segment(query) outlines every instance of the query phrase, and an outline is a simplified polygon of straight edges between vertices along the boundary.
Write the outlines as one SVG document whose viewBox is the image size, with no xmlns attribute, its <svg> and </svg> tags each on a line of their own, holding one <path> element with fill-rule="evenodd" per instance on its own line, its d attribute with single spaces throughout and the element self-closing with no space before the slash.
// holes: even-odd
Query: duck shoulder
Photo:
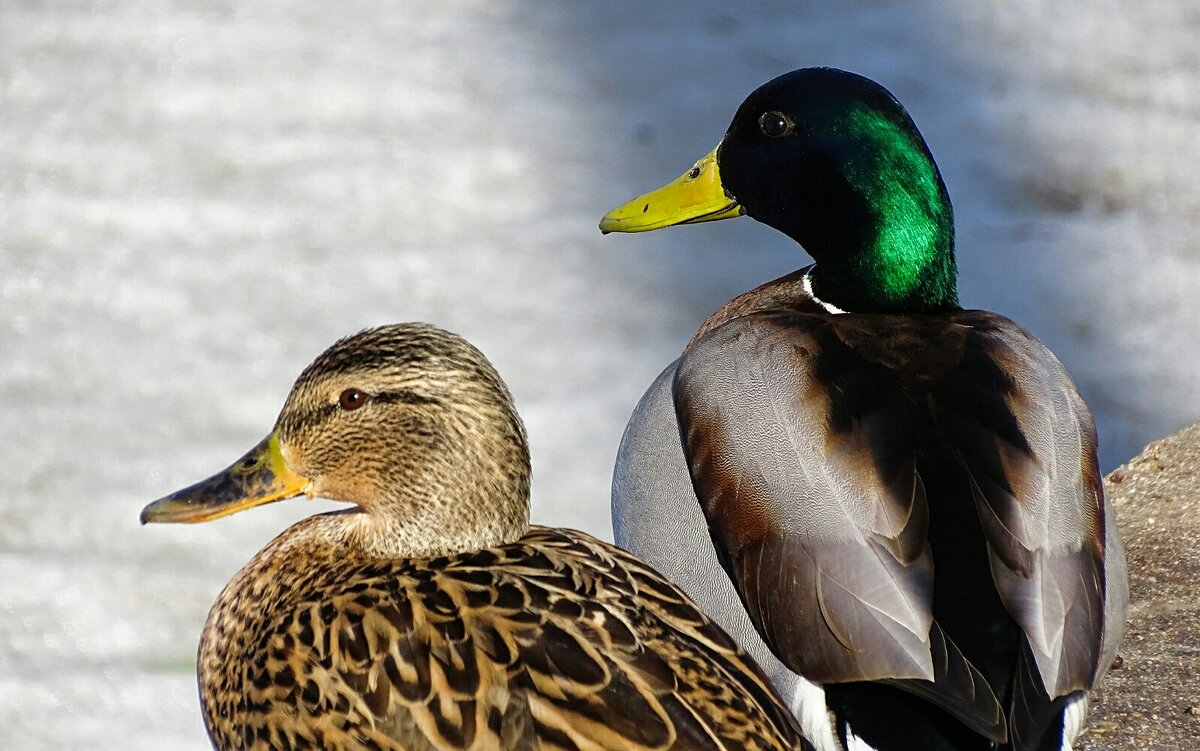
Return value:
<svg viewBox="0 0 1200 751">
<path fill-rule="evenodd" d="M 201 644 L 200 665 L 202 701 L 210 734 L 219 748 L 542 749 L 616 749 L 805 748 L 792 719 L 754 663 L 674 586 L 632 556 L 579 532 L 535 527 L 516 543 L 450 557 L 421 560 L 374 560 L 309 540 L 321 540 L 336 514 L 303 521 L 276 539 L 230 583 L 210 615 Z"/>
<path fill-rule="evenodd" d="M 813 314 L 793 305 L 729 318 L 695 341 L 678 362 L 672 387 L 692 484 L 705 514 L 719 555 L 758 630 L 776 655 L 793 670 L 818 683 L 887 679 L 936 703 L 985 736 L 1002 741 L 1008 723 L 1000 716 L 1015 670 L 1026 670 L 1026 685 L 1044 684 L 1050 700 L 1094 687 L 1114 628 L 1104 611 L 1106 523 L 1092 419 L 1061 364 L 1042 344 L 1011 321 L 992 313 L 958 310 L 937 315 Z M 996 649 L 996 639 L 1010 633 L 1028 648 Z M 1028 717 L 1014 717 L 1016 727 L 1029 728 Z"/>
<path fill-rule="evenodd" d="M 825 309 L 812 297 L 806 279 L 814 266 L 810 265 L 763 284 L 728 301 L 708 318 L 690 340 L 685 350 L 689 349 L 711 331 L 738 317 L 763 312 L 778 312 L 784 310 L 813 313 L 825 313 Z"/>
</svg>

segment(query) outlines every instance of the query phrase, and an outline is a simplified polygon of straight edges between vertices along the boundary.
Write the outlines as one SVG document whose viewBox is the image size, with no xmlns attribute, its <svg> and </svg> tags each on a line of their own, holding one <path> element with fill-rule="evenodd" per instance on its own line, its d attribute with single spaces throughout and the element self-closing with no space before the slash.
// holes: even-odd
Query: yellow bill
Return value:
<svg viewBox="0 0 1200 751">
<path fill-rule="evenodd" d="M 142 511 L 140 517 L 141 523 L 192 523 L 209 521 L 257 506 L 294 497 L 308 492 L 311 484 L 309 479 L 294 473 L 289 469 L 280 451 L 278 435 L 274 432 L 233 464 L 216 475 L 149 504 Z"/>
<path fill-rule="evenodd" d="M 658 189 L 642 195 L 611 211 L 603 217 L 599 226 L 602 233 L 619 232 L 643 232 L 669 226 L 718 220 L 739 216 L 744 213 L 742 209 L 722 185 L 716 158 L 717 148 L 710 152 L 679 178 Z"/>
</svg>

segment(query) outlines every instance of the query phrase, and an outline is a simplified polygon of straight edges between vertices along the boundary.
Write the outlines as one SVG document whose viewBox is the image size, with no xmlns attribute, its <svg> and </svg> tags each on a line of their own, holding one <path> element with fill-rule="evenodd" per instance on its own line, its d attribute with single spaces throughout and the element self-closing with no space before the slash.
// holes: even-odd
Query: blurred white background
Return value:
<svg viewBox="0 0 1200 751">
<path fill-rule="evenodd" d="M 595 224 L 606 210 L 679 174 L 716 143 L 744 94 L 776 75 L 807 64 L 846 67 L 882 81 L 907 105 L 938 159 L 957 209 L 962 303 L 1010 314 L 1046 341 L 1072 371 L 1098 418 L 1106 471 L 1146 443 L 1199 417 L 1200 315 L 1200 11 L 1192 0 L 1128 3 L 1104 0 L 898 0 L 773 4 L 608 2 L 270 3 L 97 1 L 0 5 L 0 707 L 1 747 L 18 749 L 206 749 L 195 692 L 192 657 L 206 611 L 227 578 L 287 522 L 333 504 L 283 504 L 195 528 L 137 527 L 143 503 L 223 467 L 267 433 L 295 375 L 334 339 L 370 324 L 423 319 L 456 330 L 480 345 L 507 378 L 530 429 L 535 464 L 534 519 L 608 535 L 608 481 L 621 429 L 638 396 L 709 312 L 733 295 L 808 262 L 789 240 L 747 219 L 636 236 L 600 237 Z"/>
</svg>

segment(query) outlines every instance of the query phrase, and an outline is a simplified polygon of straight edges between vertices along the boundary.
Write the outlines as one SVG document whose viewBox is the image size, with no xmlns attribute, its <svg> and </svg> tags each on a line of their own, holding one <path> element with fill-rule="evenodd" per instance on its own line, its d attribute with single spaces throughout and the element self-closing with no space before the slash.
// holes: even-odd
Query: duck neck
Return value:
<svg viewBox="0 0 1200 751">
<path fill-rule="evenodd" d="M 465 504 L 462 499 L 446 495 L 423 494 L 418 498 L 411 498 L 404 503 L 405 516 L 373 509 L 356 509 L 345 514 L 343 526 L 343 542 L 369 558 L 392 559 L 419 559 L 460 554 L 514 542 L 522 537 L 528 529 L 528 513 L 514 513 L 507 516 L 497 514 L 471 518 L 469 525 L 463 522 L 464 507 L 479 508 L 477 504 Z"/>
<path fill-rule="evenodd" d="M 923 140 L 913 127 L 906 127 L 869 110 L 850 115 L 850 127 L 863 136 L 829 150 L 835 157 L 817 164 L 818 180 L 809 179 L 804 211 L 794 214 L 795 222 L 784 230 L 801 244 L 818 263 L 812 274 L 813 291 L 822 299 L 844 310 L 858 312 L 934 312 L 958 307 L 952 207 L 943 180 Z"/>
<path fill-rule="evenodd" d="M 530 469 L 529 456 L 522 426 L 514 413 L 509 413 L 512 430 L 485 436 L 473 433 L 464 426 L 430 438 L 437 443 L 413 464 L 396 466 L 391 472 L 384 473 L 378 486 L 358 497 L 373 497 L 373 502 L 360 502 L 358 512 L 348 514 L 345 521 L 346 543 L 368 556 L 392 558 L 425 558 L 457 554 L 515 542 L 529 530 Z"/>
</svg>

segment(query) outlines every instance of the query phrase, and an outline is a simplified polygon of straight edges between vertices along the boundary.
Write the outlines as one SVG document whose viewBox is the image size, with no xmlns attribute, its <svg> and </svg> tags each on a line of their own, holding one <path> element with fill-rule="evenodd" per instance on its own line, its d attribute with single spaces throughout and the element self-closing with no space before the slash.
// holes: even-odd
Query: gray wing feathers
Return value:
<svg viewBox="0 0 1200 751">
<path fill-rule="evenodd" d="M 1095 686 L 1119 646 L 1128 599 L 1124 553 L 1101 489 L 1092 419 L 1060 362 L 1034 338 L 1000 316 L 965 310 L 947 319 L 888 320 L 859 316 L 818 316 L 776 311 L 738 317 L 708 332 L 661 375 L 639 406 L 625 434 L 614 480 L 614 522 L 619 542 L 639 551 L 681 583 L 777 676 L 778 661 L 762 657 L 755 630 L 786 667 L 817 683 L 881 679 L 929 699 L 994 741 L 1004 739 L 1006 723 L 989 679 L 1003 690 L 1005 679 L 984 677 L 933 619 L 933 559 L 927 538 L 930 491 L 941 504 L 973 504 L 985 535 L 991 576 L 1003 606 L 1026 636 L 1029 653 L 1020 657 L 1007 726 L 1032 738 L 1067 699 Z M 947 457 L 928 489 L 921 475 L 930 451 Z M 737 588 L 699 575 L 718 559 Z M 947 463 L 961 469 L 961 477 L 940 474 Z M 740 597 L 752 625 L 742 619 L 733 597 Z"/>
<path fill-rule="evenodd" d="M 925 540 L 927 501 L 915 457 L 924 449 L 914 436 L 935 426 L 969 479 L 961 501 L 975 504 L 988 545 L 992 577 L 1005 608 L 1026 635 L 1037 674 L 1051 699 L 1092 688 L 1118 644 L 1126 599 L 1121 548 L 1099 484 L 1092 419 L 1062 366 L 1036 339 L 1000 317 L 966 312 L 945 327 L 947 346 L 924 336 L 904 357 L 864 342 L 855 322 L 801 315 L 759 314 L 731 321 L 700 340 L 680 361 L 674 380 L 675 405 L 692 483 L 728 570 L 758 630 L 783 662 L 812 680 L 924 679 L 946 708 L 974 726 L 994 726 L 995 695 L 947 637 L 939 666 L 931 639 L 932 559 Z"/>
<path fill-rule="evenodd" d="M 758 634 L 728 576 L 721 569 L 705 517 L 695 497 L 676 423 L 672 389 L 677 363 L 673 363 L 662 372 L 638 404 L 626 428 L 617 457 L 613 478 L 612 515 L 615 539 L 620 547 L 633 552 L 682 588 L 705 611 L 744 647 L 778 686 L 789 681 L 790 671 L 779 662 Z"/>
<path fill-rule="evenodd" d="M 830 452 L 830 442 L 839 439 L 823 430 L 829 407 L 802 356 L 807 347 L 817 351 L 819 343 L 793 328 L 781 333 L 769 319 L 756 316 L 737 320 L 710 334 L 682 359 L 675 380 L 676 407 L 696 493 L 756 626 L 783 662 L 813 681 L 840 681 L 897 677 L 934 679 L 929 643 L 932 562 L 924 541 L 924 496 L 910 461 L 907 478 L 882 478 L 878 464 L 842 447 Z M 867 414 L 865 430 L 886 430 L 886 419 Z M 853 467 L 841 460 L 850 455 Z"/>
<path fill-rule="evenodd" d="M 992 574 L 1004 605 L 1026 635 L 1043 684 L 1051 699 L 1093 687 L 1098 679 L 1106 617 L 1104 612 L 1106 527 L 1115 526 L 1104 504 L 1095 456 L 1095 434 L 1091 417 L 1059 361 L 1036 340 L 1014 327 L 1003 332 L 983 330 L 975 335 L 992 366 L 966 364 L 957 375 L 958 389 L 990 389 L 1002 403 L 1003 411 L 975 410 L 968 424 L 954 416 L 942 421 L 960 428 L 956 443 L 972 479 L 971 490 L 990 546 Z M 1003 387 L 995 389 L 995 373 L 1020 374 Z M 1016 421 L 1012 430 L 988 422 L 990 416 Z"/>
<path fill-rule="evenodd" d="M 1006 723 L 1002 709 L 986 679 L 970 662 L 935 622 L 930 632 L 932 657 L 935 675 L 933 683 L 919 680 L 899 680 L 885 681 L 943 707 L 961 721 L 981 734 L 998 743 L 1006 741 Z"/>
</svg>

